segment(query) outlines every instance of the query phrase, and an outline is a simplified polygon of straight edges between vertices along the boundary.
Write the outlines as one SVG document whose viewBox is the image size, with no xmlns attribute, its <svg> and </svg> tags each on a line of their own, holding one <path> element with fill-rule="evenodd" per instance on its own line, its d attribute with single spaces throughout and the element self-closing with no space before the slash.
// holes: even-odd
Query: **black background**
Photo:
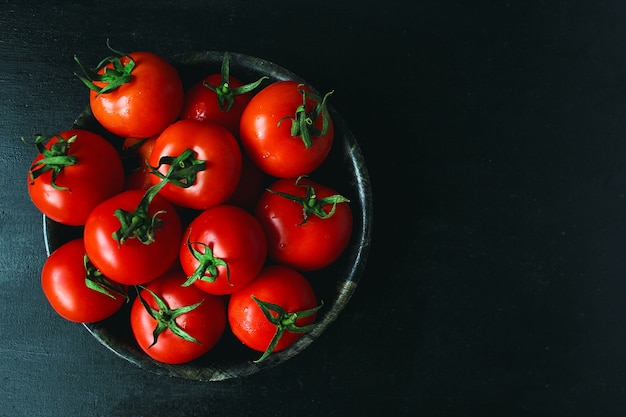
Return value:
<svg viewBox="0 0 626 417">
<path fill-rule="evenodd" d="M 356 1 L 318 0 L 313 2 L 140 0 L 130 2 L 0 1 L 0 237 L 0 416 L 381 416 L 610 416 L 626 414 L 626 278 L 626 5 L 619 1 Z M 74 53 L 92 66 L 107 54 L 106 38 L 120 50 L 149 50 L 164 55 L 203 50 L 227 50 L 265 58 L 294 71 L 322 91 L 335 90 L 332 101 L 360 142 L 369 168 L 375 195 L 374 239 L 367 269 L 349 305 L 330 328 L 308 349 L 280 366 L 246 378 L 218 383 L 199 383 L 157 376 L 121 359 L 104 348 L 79 325 L 62 321 L 49 307 L 40 289 L 39 272 L 45 257 L 40 217 L 26 193 L 26 172 L 34 154 L 18 138 L 67 129 L 87 103 L 87 93 L 75 76 Z"/>
</svg>

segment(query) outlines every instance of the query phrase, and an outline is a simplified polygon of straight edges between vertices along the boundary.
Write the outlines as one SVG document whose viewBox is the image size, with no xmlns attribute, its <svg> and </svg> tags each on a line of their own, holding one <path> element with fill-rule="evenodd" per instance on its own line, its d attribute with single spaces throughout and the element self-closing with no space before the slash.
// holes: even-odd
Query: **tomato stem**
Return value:
<svg viewBox="0 0 626 417">
<path fill-rule="evenodd" d="M 151 172 L 163 181 L 183 188 L 187 188 L 191 186 L 195 183 L 197 173 L 206 169 L 206 161 L 197 159 L 194 151 L 190 149 L 186 149 L 179 156 L 164 156 L 159 159 L 159 163 L 157 167 L 148 166 Z M 162 174 L 159 170 L 162 164 L 170 166 L 166 174 Z"/>
<path fill-rule="evenodd" d="M 226 268 L 228 284 L 232 286 L 230 279 L 230 269 L 228 263 L 222 259 L 215 257 L 210 246 L 202 242 L 190 242 L 189 236 L 191 233 L 191 229 L 186 241 L 186 245 L 188 249 L 199 263 L 193 274 L 189 276 L 182 286 L 187 286 L 192 285 L 197 279 L 212 283 L 217 279 L 219 273 L 218 266 L 222 266 Z M 201 252 L 195 249 L 192 245 L 200 245 L 204 248 L 204 252 Z"/>
<path fill-rule="evenodd" d="M 86 253 L 84 256 L 83 262 L 85 270 L 85 285 L 89 288 L 105 295 L 113 299 L 117 298 L 113 293 L 123 296 L 128 303 L 129 299 L 129 296 L 122 286 L 107 279 L 91 262 Z"/>
<path fill-rule="evenodd" d="M 299 204 L 302 205 L 303 211 L 303 221 L 298 225 L 302 225 L 307 222 L 310 215 L 314 215 L 322 219 L 326 219 L 332 217 L 335 213 L 337 204 L 350 202 L 350 200 L 341 195 L 337 194 L 322 198 L 318 198 L 315 190 L 313 186 L 306 184 L 300 184 L 301 179 L 306 177 L 304 176 L 300 176 L 295 180 L 295 184 L 306 189 L 306 193 L 304 197 L 294 195 L 277 191 L 267 188 L 267 191 L 275 194 Z M 325 211 L 323 207 L 330 204 L 333 204 L 329 212 Z"/>
<path fill-rule="evenodd" d="M 234 103 L 234 96 L 244 94 L 250 92 L 257 88 L 265 79 L 270 79 L 266 76 L 263 76 L 255 82 L 238 87 L 232 88 L 229 83 L 230 78 L 229 71 L 229 56 L 228 52 L 225 52 L 221 67 L 221 74 L 220 85 L 215 86 L 205 81 L 203 85 L 217 94 L 218 105 L 220 109 L 225 112 L 229 111 Z"/>
<path fill-rule="evenodd" d="M 309 325 L 301 326 L 296 325 L 296 321 L 302 318 L 309 317 L 316 313 L 323 307 L 324 303 L 322 301 L 319 306 L 307 310 L 296 312 L 288 312 L 279 305 L 260 300 L 253 295 L 251 297 L 259 307 L 268 321 L 276 327 L 275 333 L 268 346 L 260 358 L 253 361 L 254 363 L 258 363 L 266 359 L 274 350 L 285 331 L 296 333 L 303 333 L 311 330 L 317 325 L 314 323 Z"/>
<path fill-rule="evenodd" d="M 330 126 L 330 117 L 326 103 L 327 99 L 334 91 L 326 93 L 323 98 L 314 93 L 303 90 L 304 84 L 298 84 L 297 89 L 302 94 L 303 102 L 296 110 L 294 117 L 290 116 L 284 116 L 278 123 L 279 127 L 284 120 L 288 119 L 292 121 L 291 132 L 291 137 L 300 137 L 308 150 L 312 145 L 312 138 L 321 136 L 327 133 Z M 314 109 L 309 113 L 306 112 L 307 98 L 311 99 L 316 102 Z M 322 120 L 322 130 L 316 128 L 314 123 L 321 114 Z"/>
<path fill-rule="evenodd" d="M 170 308 L 165 301 L 149 288 L 141 287 L 141 289 L 146 291 L 152 296 L 159 309 L 152 308 L 142 295 L 142 291 L 137 290 L 139 300 L 148 313 L 157 323 L 156 327 L 153 331 L 153 341 L 149 348 L 156 344 L 161 333 L 167 329 L 184 340 L 195 343 L 201 344 L 202 343 L 178 326 L 176 320 L 178 317 L 193 310 L 202 304 L 204 300 L 192 305 L 175 308 Z"/>
<path fill-rule="evenodd" d="M 119 57 L 115 56 L 110 56 L 102 59 L 98 65 L 93 69 L 86 66 L 74 54 L 74 60 L 80 67 L 84 75 L 75 74 L 89 89 L 95 91 L 97 95 L 109 93 L 124 84 L 129 83 L 132 79 L 131 73 L 135 66 L 135 62 L 131 56 L 123 52 L 113 49 L 110 45 L 109 40 L 107 40 L 107 46 L 109 50 L 119 55 Z M 128 58 L 128 62 L 124 65 L 121 61 L 122 56 Z M 97 82 L 105 84 L 104 88 L 98 86 L 93 82 Z M 102 75 L 98 72 L 104 68 Z"/>
<path fill-rule="evenodd" d="M 65 167 L 73 165 L 78 162 L 78 158 L 73 155 L 68 155 L 70 149 L 73 142 L 77 139 L 77 135 L 72 136 L 66 140 L 60 135 L 56 135 L 57 140 L 48 150 L 44 143 L 56 136 L 50 136 L 36 135 L 35 141 L 29 143 L 22 136 L 22 141 L 26 144 L 34 145 L 43 158 L 33 163 L 30 168 L 29 173 L 30 180 L 32 184 L 36 178 L 51 170 L 51 186 L 58 190 L 68 190 L 70 188 L 59 186 L 56 182 L 58 176 Z"/>
</svg>

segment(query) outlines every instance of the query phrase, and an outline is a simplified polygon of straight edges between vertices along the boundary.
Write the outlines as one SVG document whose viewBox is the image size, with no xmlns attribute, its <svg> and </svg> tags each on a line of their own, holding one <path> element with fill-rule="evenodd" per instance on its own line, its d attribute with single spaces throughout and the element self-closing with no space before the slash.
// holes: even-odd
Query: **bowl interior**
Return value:
<svg viewBox="0 0 626 417">
<path fill-rule="evenodd" d="M 244 346 L 227 330 L 222 340 L 209 352 L 197 360 L 181 365 L 168 365 L 153 360 L 144 353 L 135 342 L 130 329 L 128 304 L 112 317 L 101 322 L 85 324 L 86 329 L 102 344 L 121 357 L 145 369 L 164 375 L 202 381 L 214 381 L 250 375 L 264 368 L 274 366 L 294 356 L 308 346 L 332 323 L 351 297 L 363 272 L 370 245 L 372 221 L 372 196 L 368 172 L 357 141 L 342 118 L 330 103 L 329 110 L 335 123 L 335 139 L 332 150 L 323 165 L 310 175 L 312 179 L 332 187 L 349 198 L 354 220 L 353 235 L 348 248 L 333 265 L 323 270 L 305 274 L 314 288 L 319 299 L 324 301 L 325 306 L 318 312 L 317 326 L 284 351 L 273 353 L 264 361 L 258 364 L 253 363 L 261 354 Z M 230 52 L 230 74 L 245 82 L 252 82 L 264 75 L 269 76 L 264 85 L 280 80 L 306 81 L 284 68 L 262 59 Z M 178 70 L 186 90 L 209 73 L 219 73 L 224 52 L 210 51 L 176 55 L 169 60 Z M 71 227 L 59 224 L 44 216 L 44 236 L 46 250 L 49 254 L 64 243 L 82 235 L 82 227 Z M 119 148 L 123 140 L 107 132 L 98 124 L 88 108 L 78 116 L 73 127 L 85 129 L 101 134 Z"/>
</svg>

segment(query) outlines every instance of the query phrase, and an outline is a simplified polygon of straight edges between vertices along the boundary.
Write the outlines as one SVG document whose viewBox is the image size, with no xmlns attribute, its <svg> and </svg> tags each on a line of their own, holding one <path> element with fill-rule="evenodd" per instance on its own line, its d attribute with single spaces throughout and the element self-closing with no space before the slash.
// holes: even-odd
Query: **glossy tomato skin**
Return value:
<svg viewBox="0 0 626 417">
<path fill-rule="evenodd" d="M 291 137 L 291 130 L 292 120 L 286 119 L 279 123 L 284 117 L 295 117 L 296 109 L 303 104 L 302 94 L 298 90 L 299 83 L 294 81 L 278 81 L 262 89 L 254 96 L 246 107 L 241 117 L 240 130 L 240 141 L 253 162 L 263 171 L 272 176 L 280 178 L 295 178 L 299 176 L 309 174 L 322 164 L 330 151 L 334 138 L 334 125 L 332 119 L 329 119 L 329 129 L 324 135 L 312 138 L 312 146 L 307 149 L 301 137 Z M 307 99 L 307 114 L 315 107 L 315 102 L 311 99 Z M 318 129 L 322 130 L 322 119 L 321 114 L 313 123 Z M 306 86 L 304 90 L 311 91 Z"/>
<path fill-rule="evenodd" d="M 219 124 L 227 128 L 237 138 L 239 134 L 239 126 L 242 113 L 252 97 L 252 93 L 239 94 L 234 96 L 231 108 L 227 111 L 222 110 L 219 106 L 217 93 L 205 86 L 204 82 L 214 86 L 219 86 L 221 83 L 221 74 L 211 74 L 190 88 L 185 94 L 180 119 L 195 120 L 205 122 L 211 122 Z M 229 86 L 234 89 L 245 85 L 235 77 L 229 76 Z"/>
<path fill-rule="evenodd" d="M 352 231 L 353 221 L 352 213 L 348 203 L 338 203 L 335 212 L 331 217 L 323 219 L 313 214 L 309 215 L 307 220 L 303 225 L 303 205 L 266 190 L 259 199 L 255 211 L 255 215 L 263 227 L 268 243 L 268 257 L 275 262 L 289 266 L 300 271 L 310 271 L 322 269 L 337 260 L 349 243 Z M 267 188 L 271 190 L 301 197 L 306 196 L 306 188 L 302 185 L 308 185 L 313 187 L 319 199 L 338 194 L 335 190 L 307 178 L 301 178 L 298 183 L 292 179 L 279 179 Z M 324 211 L 329 212 L 333 205 L 324 205 Z"/>
<path fill-rule="evenodd" d="M 259 223 L 254 216 L 241 208 L 229 205 L 220 205 L 208 209 L 199 214 L 189 225 L 183 235 L 182 243 L 180 247 L 180 262 L 185 273 L 189 276 L 193 275 L 200 262 L 194 255 L 187 243 L 196 251 L 206 253 L 206 245 L 211 249 L 213 256 L 225 262 L 229 266 L 217 266 L 217 275 L 212 277 L 213 282 L 203 279 L 196 279 L 193 284 L 209 294 L 223 295 L 232 293 L 244 286 L 256 277 L 264 265 L 267 253 L 267 246 L 264 233 Z"/>
<path fill-rule="evenodd" d="M 318 304 L 314 291 L 305 277 L 296 271 L 285 266 L 269 265 L 264 268 L 257 278 L 240 290 L 231 295 L 228 304 L 228 321 L 233 334 L 245 345 L 261 353 L 267 349 L 276 331 L 276 326 L 269 322 L 257 304 L 252 298 L 253 294 L 259 300 L 281 306 L 286 311 L 290 313 L 303 311 L 315 308 Z M 283 350 L 293 344 L 303 333 L 285 332 L 272 352 Z M 316 314 L 297 319 L 295 324 L 301 327 L 315 322 Z"/>
<path fill-rule="evenodd" d="M 239 146 L 233 135 L 224 127 L 214 123 L 207 123 L 190 120 L 181 120 L 169 126 L 157 139 L 149 160 L 150 166 L 157 167 L 161 158 L 165 156 L 177 157 L 187 149 L 193 150 L 197 160 L 206 161 L 206 169 L 197 173 L 194 184 L 188 188 L 184 188 L 171 184 L 166 184 L 159 193 L 175 205 L 198 210 L 202 210 L 225 202 L 234 192 L 240 179 L 242 159 Z M 166 174 L 170 166 L 164 164 L 158 169 L 162 174 Z M 162 180 L 152 173 L 151 180 L 154 185 Z"/>
<path fill-rule="evenodd" d="M 177 71 L 171 64 L 161 57 L 153 53 L 140 51 L 129 54 L 136 63 L 131 73 L 131 81 L 108 93 L 100 94 L 90 89 L 90 107 L 95 118 L 105 129 L 121 137 L 147 138 L 158 134 L 178 117 L 183 101 L 183 86 Z M 121 64 L 127 64 L 129 59 L 125 56 L 120 58 Z M 103 83 L 95 81 L 95 86 L 104 87 Z M 98 72 L 103 73 L 104 68 Z"/>
<path fill-rule="evenodd" d="M 31 199 L 36 207 L 49 218 L 60 223 L 73 226 L 83 225 L 92 209 L 106 199 L 121 191 L 124 183 L 124 173 L 120 156 L 112 145 L 100 135 L 84 130 L 75 129 L 62 132 L 58 134 L 66 140 L 76 135 L 76 139 L 69 147 L 68 155 L 75 156 L 78 162 L 73 165 L 66 166 L 57 176 L 56 184 L 67 189 L 55 189 L 51 184 L 53 172 L 49 171 L 32 180 L 28 179 L 28 191 Z M 53 144 L 58 142 L 58 137 L 52 137 L 45 146 L 50 149 Z M 33 162 L 40 161 L 44 156 L 38 155 Z"/>
<path fill-rule="evenodd" d="M 222 298 L 203 292 L 194 286 L 184 287 L 185 275 L 178 270 L 174 270 L 150 283 L 147 287 L 159 296 L 171 309 L 193 305 L 202 301 L 198 307 L 177 317 L 176 322 L 180 328 L 200 342 L 200 344 L 182 339 L 167 329 L 158 336 L 157 343 L 153 345 L 153 332 L 157 323 L 148 313 L 138 298 L 134 300 L 130 314 L 131 328 L 135 338 L 144 352 L 157 361 L 170 364 L 181 364 L 197 358 L 209 351 L 218 343 L 226 327 L 226 307 Z M 159 309 L 153 295 L 144 289 L 140 293 L 152 308 Z"/>
<path fill-rule="evenodd" d="M 41 278 L 42 289 L 49 303 L 58 314 L 69 321 L 88 323 L 103 320 L 111 316 L 121 308 L 126 299 L 122 294 L 112 293 L 115 299 L 87 287 L 85 283 L 86 271 L 84 265 L 85 250 L 82 238 L 67 242 L 55 250 L 47 259 L 42 269 Z"/>
<path fill-rule="evenodd" d="M 165 273 L 174 263 L 178 256 L 178 249 L 182 231 L 181 220 L 175 208 L 166 200 L 157 194 L 149 205 L 148 216 L 151 217 L 160 212 L 157 217 L 161 220 L 161 227 L 156 230 L 155 239 L 152 243 L 144 244 L 136 238 L 127 239 L 125 243 L 119 244 L 111 235 L 120 228 L 120 221 L 113 213 L 119 208 L 129 212 L 134 211 L 137 207 L 144 194 L 144 190 L 127 190 L 105 201 L 95 208 L 87 220 L 84 231 L 85 249 L 93 264 L 105 275 L 116 282 L 128 285 L 137 285 L 146 283 Z"/>
</svg>

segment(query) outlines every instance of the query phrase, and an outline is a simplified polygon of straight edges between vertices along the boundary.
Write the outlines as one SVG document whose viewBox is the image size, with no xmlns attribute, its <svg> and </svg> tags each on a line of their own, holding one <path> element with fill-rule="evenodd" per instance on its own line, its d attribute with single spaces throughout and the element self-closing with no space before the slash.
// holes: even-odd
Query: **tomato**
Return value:
<svg viewBox="0 0 626 417">
<path fill-rule="evenodd" d="M 225 127 L 212 123 L 205 123 L 189 120 L 181 120 L 171 125 L 157 138 L 148 163 L 153 167 L 158 167 L 158 171 L 164 176 L 170 168 L 172 159 L 179 156 L 188 149 L 192 151 L 189 159 L 179 164 L 179 168 L 199 168 L 182 181 L 188 186 L 182 187 L 175 184 L 166 184 L 159 193 L 174 204 L 193 209 L 202 210 L 223 203 L 232 195 L 238 184 L 240 177 L 242 160 L 240 148 L 235 138 Z M 163 179 L 156 175 L 151 175 L 151 180 L 154 185 L 158 183 Z"/>
<path fill-rule="evenodd" d="M 252 349 L 265 353 L 256 362 L 263 360 L 269 353 L 283 350 L 291 345 L 302 336 L 303 332 L 310 330 L 314 324 L 317 312 L 319 308 L 314 291 L 305 277 L 294 270 L 287 267 L 277 265 L 265 266 L 260 275 L 249 284 L 231 295 L 228 304 L 228 321 L 233 334 L 245 345 Z"/>
<path fill-rule="evenodd" d="M 35 143 L 40 152 L 30 167 L 28 191 L 31 199 L 36 207 L 49 218 L 60 223 L 73 226 L 83 225 L 93 208 L 106 199 L 121 191 L 124 181 L 124 173 L 122 163 L 118 153 L 112 145 L 100 135 L 84 130 L 75 129 L 62 132 L 52 138 L 44 145 L 45 137 L 39 136 Z"/>
<path fill-rule="evenodd" d="M 180 248 L 180 262 L 184 271 L 189 278 L 188 283 L 193 283 L 205 292 L 220 295 L 229 294 L 244 286 L 257 276 L 266 261 L 267 247 L 264 233 L 260 225 L 253 215 L 239 207 L 227 205 L 221 205 L 207 209 L 192 220 L 183 236 L 183 241 Z"/>
<path fill-rule="evenodd" d="M 119 53 L 121 57 L 111 57 L 102 61 L 96 70 L 88 70 L 77 60 L 87 76 L 81 78 L 90 89 L 90 107 L 95 118 L 106 130 L 122 137 L 146 138 L 158 134 L 177 118 L 181 110 L 184 92 L 182 82 L 176 69 L 167 61 L 154 53 L 141 51 L 128 54 Z"/>
<path fill-rule="evenodd" d="M 98 271 L 85 259 L 85 250 L 82 238 L 67 242 L 54 251 L 47 259 L 42 269 L 41 280 L 43 291 L 52 308 L 62 317 L 73 322 L 94 322 L 106 319 L 111 316 L 120 309 L 126 300 L 125 289 L 107 282 L 99 283 L 104 277 L 100 276 Z M 98 291 L 87 286 L 87 278 L 95 285 L 99 286 L 107 291 Z"/>
<path fill-rule="evenodd" d="M 312 271 L 326 267 L 336 260 L 349 244 L 353 225 L 352 213 L 346 198 L 339 195 L 335 190 L 306 178 L 276 180 L 261 196 L 255 210 L 255 215 L 264 229 L 268 243 L 268 257 L 278 263 L 286 265 L 301 271 Z"/>
<path fill-rule="evenodd" d="M 208 75 L 189 89 L 185 94 L 180 118 L 201 121 L 214 122 L 226 127 L 233 135 L 238 136 L 241 115 L 252 97 L 252 92 L 266 76 L 253 83 L 245 84 L 229 74 L 229 54 L 225 53 L 221 69 L 221 73 Z"/>
<path fill-rule="evenodd" d="M 144 190 L 128 190 L 116 195 L 97 206 L 87 219 L 84 230 L 84 236 L 86 252 L 94 265 L 107 277 L 121 284 L 136 285 L 151 281 L 166 272 L 174 263 L 178 256 L 178 250 L 182 229 L 180 217 L 173 206 L 158 194 L 154 196 L 142 217 L 144 228 L 136 230 L 140 235 L 130 234 L 126 237 L 116 239 L 113 235 L 118 233 L 122 223 L 115 213 L 119 209 L 127 213 L 134 213 L 144 198 Z M 126 220 L 130 225 L 134 221 Z M 152 220 L 156 221 L 154 225 L 150 224 Z"/>
<path fill-rule="evenodd" d="M 181 364 L 197 358 L 209 351 L 217 344 L 226 327 L 226 308 L 223 300 L 219 297 L 205 293 L 194 286 L 183 287 L 181 284 L 185 281 L 185 275 L 176 270 L 156 279 L 143 288 L 132 304 L 130 316 L 131 328 L 135 338 L 142 350 L 155 360 L 170 364 Z"/>
<path fill-rule="evenodd" d="M 278 81 L 266 87 L 257 93 L 246 107 L 241 117 L 240 130 L 241 143 L 253 162 L 262 170 L 272 176 L 282 178 L 293 178 L 310 173 L 322 164 L 330 151 L 334 137 L 334 127 L 332 119 L 326 110 L 325 100 L 310 93 L 311 89 L 294 81 Z M 297 113 L 298 108 L 302 106 L 306 100 L 305 112 Z M 295 124 L 300 129 L 296 132 L 292 131 Z M 304 101 L 302 90 L 308 92 Z"/>
</svg>

